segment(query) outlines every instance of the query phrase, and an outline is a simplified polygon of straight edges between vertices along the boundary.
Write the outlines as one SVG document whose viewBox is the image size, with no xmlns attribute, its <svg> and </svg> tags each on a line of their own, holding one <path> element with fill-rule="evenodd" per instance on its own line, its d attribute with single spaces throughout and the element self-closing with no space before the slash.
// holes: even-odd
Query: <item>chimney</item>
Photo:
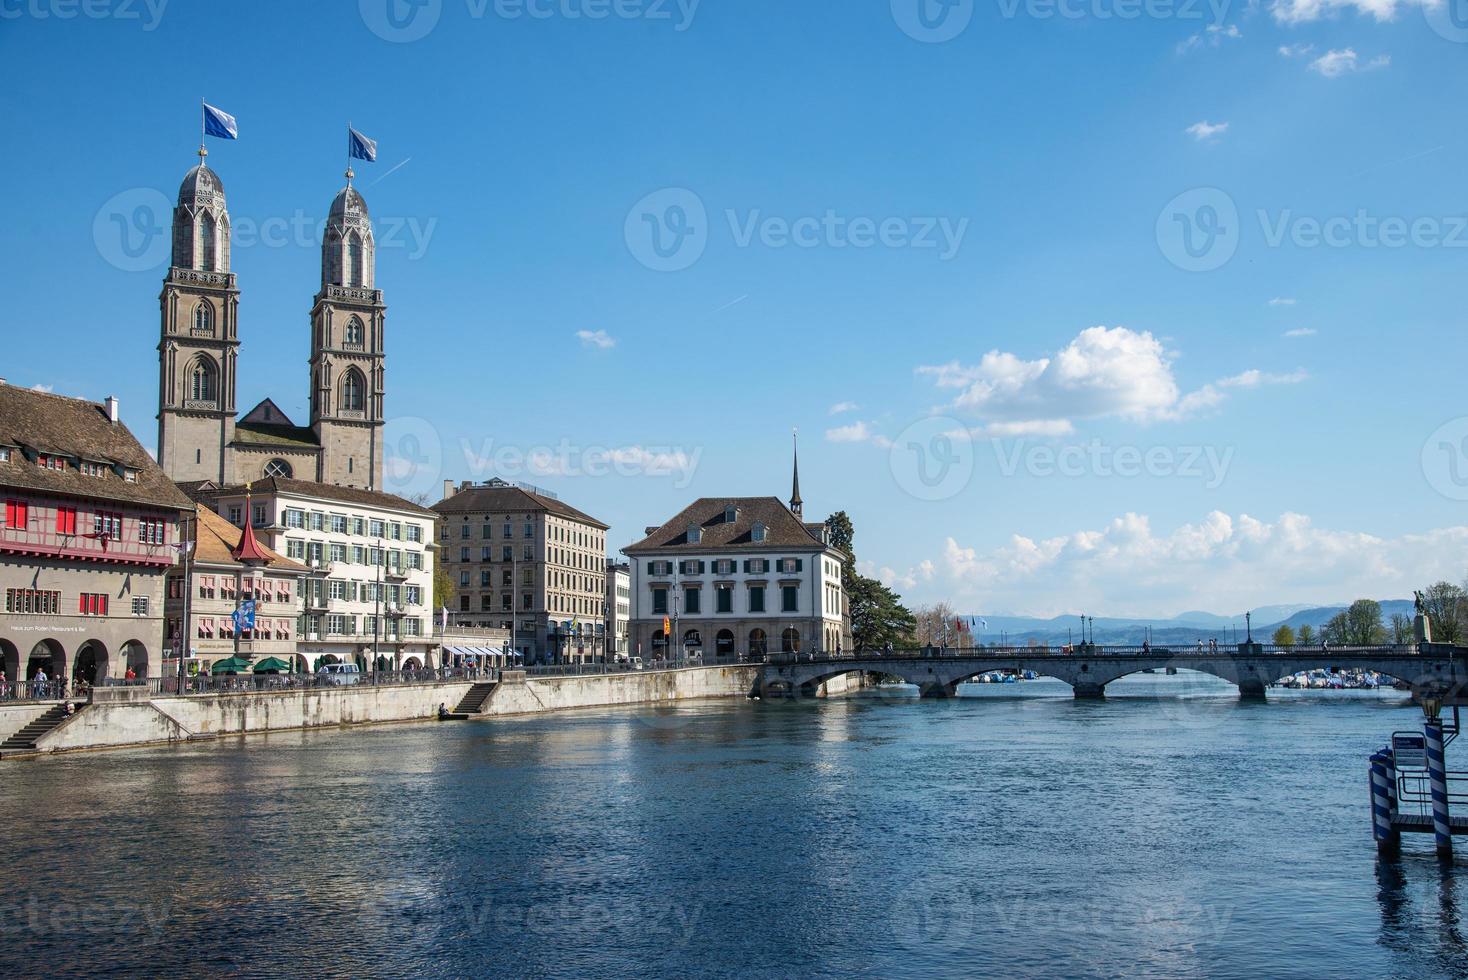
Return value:
<svg viewBox="0 0 1468 980">
<path fill-rule="evenodd" d="M 443 499 L 447 499 L 455 495 L 455 483 L 451 480 L 443 480 Z"/>
<path fill-rule="evenodd" d="M 108 418 L 111 423 L 116 424 L 119 420 L 119 400 L 114 396 L 108 396 L 105 401 Z"/>
</svg>

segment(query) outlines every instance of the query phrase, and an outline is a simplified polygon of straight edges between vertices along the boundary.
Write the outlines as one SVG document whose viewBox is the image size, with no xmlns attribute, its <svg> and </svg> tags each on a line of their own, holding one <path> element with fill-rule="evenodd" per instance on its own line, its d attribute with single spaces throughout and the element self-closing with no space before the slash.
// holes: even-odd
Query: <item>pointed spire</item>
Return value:
<svg viewBox="0 0 1468 980">
<path fill-rule="evenodd" d="M 231 556 L 234 560 L 247 564 L 257 563 L 262 564 L 268 563 L 269 559 L 260 546 L 254 534 L 250 490 L 250 484 L 246 484 L 245 520 L 239 543 L 231 552 Z"/>
<path fill-rule="evenodd" d="M 792 434 L 793 448 L 793 476 L 792 493 L 790 503 L 790 509 L 797 518 L 803 518 L 803 503 L 800 494 L 798 464 L 798 429 L 794 429 Z"/>
</svg>

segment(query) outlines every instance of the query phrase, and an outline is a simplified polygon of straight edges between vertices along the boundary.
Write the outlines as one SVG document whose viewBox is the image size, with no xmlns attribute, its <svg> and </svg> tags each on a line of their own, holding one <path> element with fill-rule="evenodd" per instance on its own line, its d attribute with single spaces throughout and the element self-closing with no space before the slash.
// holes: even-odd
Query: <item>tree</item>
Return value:
<svg viewBox="0 0 1468 980">
<path fill-rule="evenodd" d="M 847 555 L 849 560 L 844 567 L 843 578 L 849 575 L 855 577 L 854 561 L 854 525 L 845 511 L 838 511 L 828 517 L 825 523 L 829 544 Z"/>
<path fill-rule="evenodd" d="M 435 607 L 435 611 L 450 607 L 454 599 L 456 590 L 452 578 L 444 565 L 440 563 L 435 566 L 433 584 L 433 599 Z"/>
<path fill-rule="evenodd" d="M 1321 627 L 1321 638 L 1324 643 L 1344 646 L 1347 642 L 1348 629 L 1346 613 L 1342 612 L 1335 615 Z"/>
<path fill-rule="evenodd" d="M 1275 646 L 1286 647 L 1291 647 L 1295 645 L 1296 639 L 1294 630 L 1289 625 L 1285 624 L 1276 629 L 1272 637 L 1272 642 Z"/>
<path fill-rule="evenodd" d="M 1423 594 L 1424 611 L 1431 624 L 1432 638 L 1435 642 L 1450 643 L 1460 642 L 1468 632 L 1465 628 L 1465 621 L 1468 617 L 1468 592 L 1464 588 L 1445 581 L 1441 581 L 1427 587 Z"/>
<path fill-rule="evenodd" d="M 1300 627 L 1296 638 L 1299 645 L 1306 646 L 1312 645 L 1316 638 L 1315 631 L 1309 624 L 1305 624 Z"/>
<path fill-rule="evenodd" d="M 1379 603 L 1369 599 L 1359 599 L 1351 604 L 1344 614 L 1346 622 L 1346 644 L 1356 646 L 1371 646 L 1386 643 L 1387 635 L 1383 623 L 1383 613 Z"/>
<path fill-rule="evenodd" d="M 901 604 L 899 595 L 878 581 L 857 574 L 848 594 L 852 619 L 853 640 L 858 650 L 883 648 L 890 643 L 895 646 L 904 643 L 914 629 L 915 621 L 913 614 Z"/>
<path fill-rule="evenodd" d="M 925 646 L 958 645 L 958 637 L 955 621 L 956 617 L 952 607 L 946 602 L 940 602 L 934 604 L 921 606 L 914 611 L 915 625 L 912 638 L 916 645 Z"/>
<path fill-rule="evenodd" d="M 1412 619 L 1401 613 L 1395 613 L 1391 618 L 1392 642 L 1397 645 L 1407 645 L 1412 643 L 1414 633 Z"/>
</svg>

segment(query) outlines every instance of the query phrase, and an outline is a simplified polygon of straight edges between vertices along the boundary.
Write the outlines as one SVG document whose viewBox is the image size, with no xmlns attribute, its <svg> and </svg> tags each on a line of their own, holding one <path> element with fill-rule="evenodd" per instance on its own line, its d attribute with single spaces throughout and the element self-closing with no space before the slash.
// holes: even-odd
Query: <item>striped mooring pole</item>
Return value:
<svg viewBox="0 0 1468 980">
<path fill-rule="evenodd" d="M 1440 857 L 1451 857 L 1453 849 L 1448 799 L 1443 731 L 1440 719 L 1429 717 L 1424 724 L 1427 765 L 1429 778 L 1433 825 L 1436 842 L 1436 851 Z"/>
<path fill-rule="evenodd" d="M 1395 854 L 1399 848 L 1400 834 L 1393 825 L 1393 777 L 1394 765 L 1388 750 L 1382 749 L 1370 756 L 1369 775 L 1373 832 L 1379 854 Z"/>
</svg>

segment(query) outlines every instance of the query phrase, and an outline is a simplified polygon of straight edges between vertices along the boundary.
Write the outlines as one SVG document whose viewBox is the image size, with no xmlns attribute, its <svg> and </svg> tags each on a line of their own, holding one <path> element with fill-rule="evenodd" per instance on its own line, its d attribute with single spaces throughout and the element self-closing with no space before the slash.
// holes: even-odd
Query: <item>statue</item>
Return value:
<svg viewBox="0 0 1468 980">
<path fill-rule="evenodd" d="M 1425 615 L 1425 602 L 1423 592 L 1419 590 L 1414 590 L 1415 611 L 1418 616 Z"/>
</svg>

